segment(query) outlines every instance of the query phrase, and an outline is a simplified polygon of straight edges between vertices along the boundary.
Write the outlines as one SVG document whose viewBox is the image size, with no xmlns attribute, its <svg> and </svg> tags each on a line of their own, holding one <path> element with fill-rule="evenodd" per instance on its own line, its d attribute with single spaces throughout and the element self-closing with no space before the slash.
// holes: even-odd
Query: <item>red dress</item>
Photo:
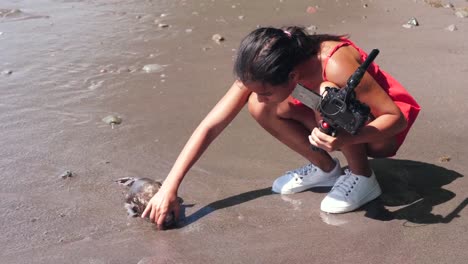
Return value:
<svg viewBox="0 0 468 264">
<path fill-rule="evenodd" d="M 400 147 L 419 113 L 421 108 L 415 100 L 398 81 L 394 79 L 391 75 L 380 69 L 378 65 L 372 62 L 367 71 L 385 91 L 393 101 L 400 109 L 408 124 L 405 130 L 396 135 L 398 147 Z M 350 45 L 350 46 L 354 47 L 360 54 L 362 62 L 367 58 L 367 54 L 361 49 L 348 39 L 343 39 L 343 41 L 335 47 L 325 59 L 323 69 L 323 80 L 328 82 L 325 71 L 329 58 L 341 47 Z"/>
</svg>

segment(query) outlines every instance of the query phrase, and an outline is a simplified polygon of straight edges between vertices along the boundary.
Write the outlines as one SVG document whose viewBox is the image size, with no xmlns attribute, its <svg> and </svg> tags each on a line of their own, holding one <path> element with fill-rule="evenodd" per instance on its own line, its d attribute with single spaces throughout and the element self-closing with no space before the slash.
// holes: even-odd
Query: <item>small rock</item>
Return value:
<svg viewBox="0 0 468 264">
<path fill-rule="evenodd" d="M 310 34 L 316 34 L 316 33 L 318 29 L 319 28 L 315 25 L 310 25 L 310 26 L 306 28 L 306 31 Z"/>
<path fill-rule="evenodd" d="M 165 13 L 163 13 L 159 16 L 162 17 L 167 17 L 169 15 Z"/>
<path fill-rule="evenodd" d="M 451 31 L 452 32 L 458 30 L 458 27 L 457 29 L 456 25 L 452 24 L 445 28 L 447 31 Z"/>
<path fill-rule="evenodd" d="M 308 8 L 307 6 L 306 12 L 310 14 L 315 13 L 317 12 L 317 8 L 313 7 L 314 6 L 309 6 Z"/>
<path fill-rule="evenodd" d="M 444 5 L 444 8 L 454 8 L 454 5 L 452 3 L 448 3 Z"/>
<path fill-rule="evenodd" d="M 69 170 L 66 171 L 60 175 L 60 178 L 64 179 L 69 178 L 73 176 L 72 172 Z"/>
<path fill-rule="evenodd" d="M 142 69 L 144 71 L 148 73 L 152 73 L 159 72 L 163 71 L 163 66 L 158 64 L 147 64 L 149 65 L 145 65 Z"/>
<path fill-rule="evenodd" d="M 468 8 L 460 8 L 455 11 L 455 15 L 460 18 L 467 18 L 468 16 Z"/>
<path fill-rule="evenodd" d="M 4 70 L 3 72 L 2 70 L 2 75 L 6 75 L 7 76 L 12 74 L 14 72 L 11 70 Z"/>
<path fill-rule="evenodd" d="M 363 7 L 363 8 L 367 8 L 368 6 L 368 4 L 364 4 Z"/>
<path fill-rule="evenodd" d="M 113 129 L 115 124 L 116 125 L 121 124 L 122 120 L 123 119 L 119 117 L 114 115 L 110 115 L 105 117 L 101 120 L 107 124 L 111 125 L 111 126 Z"/>
<path fill-rule="evenodd" d="M 243 20 L 244 19 L 244 15 L 239 15 L 238 18 L 239 20 Z"/>
<path fill-rule="evenodd" d="M 452 159 L 451 158 L 450 156 L 443 156 L 439 158 L 439 161 L 442 162 L 448 162 Z"/>
<path fill-rule="evenodd" d="M 442 5 L 441 0 L 426 0 L 424 1 L 432 7 L 437 8 L 443 7 L 443 3 Z"/>
<path fill-rule="evenodd" d="M 163 23 L 159 23 L 158 26 L 160 28 L 167 28 L 170 26 L 167 24 Z"/>
<path fill-rule="evenodd" d="M 212 36 L 212 40 L 219 44 L 225 40 L 225 38 L 219 34 L 215 34 Z"/>
<path fill-rule="evenodd" d="M 413 28 L 419 26 L 419 23 L 416 18 L 412 17 L 407 23 L 402 26 L 405 28 Z"/>
</svg>

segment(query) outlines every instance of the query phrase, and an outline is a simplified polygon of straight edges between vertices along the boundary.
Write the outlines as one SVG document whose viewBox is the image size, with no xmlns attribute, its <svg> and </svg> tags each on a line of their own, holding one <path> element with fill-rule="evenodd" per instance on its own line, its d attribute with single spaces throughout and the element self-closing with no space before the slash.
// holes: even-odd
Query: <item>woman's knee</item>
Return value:
<svg viewBox="0 0 468 264">
<path fill-rule="evenodd" d="M 385 158 L 394 156 L 399 148 L 399 146 L 396 140 L 392 139 L 384 142 L 375 143 L 371 143 L 367 144 L 367 148 L 368 156 L 374 158 Z"/>
</svg>

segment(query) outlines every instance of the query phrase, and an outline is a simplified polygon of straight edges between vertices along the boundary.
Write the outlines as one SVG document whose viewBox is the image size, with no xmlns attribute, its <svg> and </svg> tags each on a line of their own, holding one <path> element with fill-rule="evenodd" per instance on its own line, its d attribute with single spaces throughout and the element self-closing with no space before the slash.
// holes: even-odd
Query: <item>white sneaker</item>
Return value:
<svg viewBox="0 0 468 264">
<path fill-rule="evenodd" d="M 346 169 L 345 175 L 340 176 L 331 190 L 321 203 L 321 210 L 330 213 L 343 213 L 352 211 L 358 208 L 381 195 L 381 190 L 373 171 L 371 177 L 366 177 L 354 174 L 350 171 Z"/>
<path fill-rule="evenodd" d="M 289 171 L 285 174 L 275 180 L 272 187 L 272 191 L 278 193 L 285 194 L 289 194 L 296 193 L 315 187 L 328 187 L 333 186 L 335 182 L 342 173 L 341 167 L 338 159 L 334 158 L 336 164 L 334 168 L 329 172 L 325 172 L 313 164 L 309 164 L 293 171 Z"/>
</svg>

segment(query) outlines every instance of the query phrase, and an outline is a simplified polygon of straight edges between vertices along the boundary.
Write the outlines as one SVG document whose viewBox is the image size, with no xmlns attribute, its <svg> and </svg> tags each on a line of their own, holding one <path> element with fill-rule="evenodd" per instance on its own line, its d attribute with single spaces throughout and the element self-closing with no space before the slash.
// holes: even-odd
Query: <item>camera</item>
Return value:
<svg viewBox="0 0 468 264">
<path fill-rule="evenodd" d="M 323 118 L 323 119 L 320 125 L 320 129 L 327 134 L 334 136 L 337 128 L 342 128 L 353 135 L 357 134 L 358 130 L 364 125 L 369 118 L 370 112 L 370 108 L 365 104 L 356 99 L 353 91 L 347 100 L 343 89 L 339 89 L 334 87 L 325 87 L 325 94 L 319 106 L 319 111 Z"/>
<path fill-rule="evenodd" d="M 357 134 L 360 128 L 368 121 L 371 114 L 369 106 L 359 101 L 357 98 L 354 90 L 360 82 L 369 66 L 378 54 L 380 50 L 373 49 L 366 59 L 357 69 L 348 80 L 346 86 L 341 89 L 334 87 L 326 87 L 323 97 L 320 95 L 298 84 L 291 95 L 307 106 L 315 110 L 319 111 L 323 119 L 320 124 L 320 130 L 329 135 L 335 136 L 338 128 L 341 128 L 353 135 Z"/>
</svg>

